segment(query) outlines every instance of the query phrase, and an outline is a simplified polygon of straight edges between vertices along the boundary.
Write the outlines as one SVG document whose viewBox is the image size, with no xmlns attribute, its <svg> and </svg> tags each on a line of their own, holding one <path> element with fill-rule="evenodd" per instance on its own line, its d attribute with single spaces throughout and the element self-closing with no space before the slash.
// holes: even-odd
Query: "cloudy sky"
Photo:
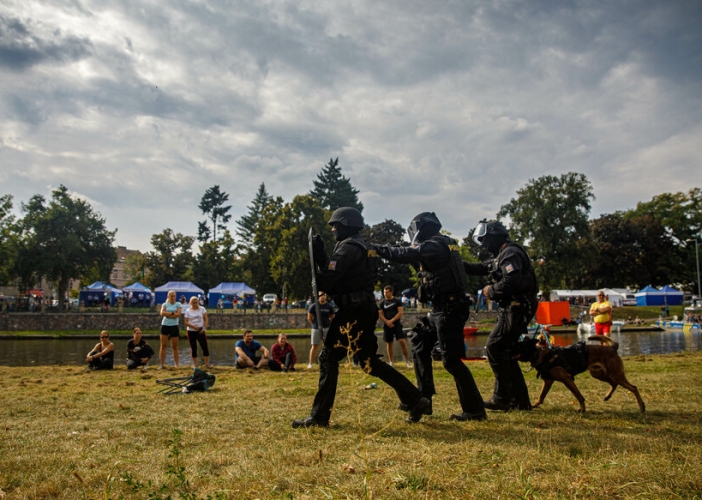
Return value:
<svg viewBox="0 0 702 500">
<path fill-rule="evenodd" d="M 218 183 L 230 196 L 234 220 L 243 214 L 263 181 L 270 193 L 288 200 L 309 191 L 322 166 L 333 156 L 359 192 L 368 224 L 391 218 L 405 226 L 418 211 L 434 210 L 450 232 L 463 238 L 479 219 L 492 216 L 531 179 L 574 171 L 586 174 L 596 195 L 591 216 L 627 209 L 660 193 L 684 191 L 702 184 L 702 5 L 701 1 L 476 1 L 216 1 L 0 0 L 0 194 L 13 194 L 16 204 L 63 184 L 102 213 L 111 229 L 118 228 L 116 244 L 148 251 L 150 236 L 167 228 L 193 236 L 202 217 L 197 206 L 205 190 Z"/>
</svg>

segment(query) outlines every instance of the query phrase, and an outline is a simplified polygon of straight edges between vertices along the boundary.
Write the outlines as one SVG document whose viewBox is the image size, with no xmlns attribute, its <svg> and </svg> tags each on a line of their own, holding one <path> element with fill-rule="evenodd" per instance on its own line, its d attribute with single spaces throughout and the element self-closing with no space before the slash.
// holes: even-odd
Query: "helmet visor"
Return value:
<svg viewBox="0 0 702 500">
<path fill-rule="evenodd" d="M 478 245 L 482 245 L 483 240 L 487 233 L 487 223 L 483 222 L 480 222 L 473 232 L 472 240 Z"/>
<path fill-rule="evenodd" d="M 419 233 L 419 230 L 417 226 L 418 221 L 417 220 L 413 220 L 407 229 L 407 231 L 410 241 L 410 245 L 414 245 L 416 239 Z"/>
</svg>

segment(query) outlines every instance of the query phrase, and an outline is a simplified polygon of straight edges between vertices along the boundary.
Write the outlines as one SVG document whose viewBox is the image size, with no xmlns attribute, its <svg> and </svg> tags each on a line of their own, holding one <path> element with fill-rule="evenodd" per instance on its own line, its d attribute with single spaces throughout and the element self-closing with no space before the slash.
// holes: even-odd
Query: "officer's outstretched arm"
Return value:
<svg viewBox="0 0 702 500">
<path fill-rule="evenodd" d="M 490 270 L 489 266 L 484 263 L 470 263 L 463 260 L 463 263 L 466 274 L 471 275 L 488 275 Z"/>
</svg>

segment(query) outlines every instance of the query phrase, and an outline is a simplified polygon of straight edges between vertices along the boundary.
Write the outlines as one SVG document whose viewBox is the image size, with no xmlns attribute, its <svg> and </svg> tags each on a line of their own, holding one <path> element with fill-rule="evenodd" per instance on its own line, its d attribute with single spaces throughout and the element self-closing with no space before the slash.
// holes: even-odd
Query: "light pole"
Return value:
<svg viewBox="0 0 702 500">
<path fill-rule="evenodd" d="M 697 236 L 694 241 L 695 245 L 696 262 L 697 278 L 697 285 L 698 291 L 697 296 L 698 300 L 702 299 L 702 289 L 700 281 L 700 265 L 699 260 L 698 243 Z M 685 242 L 690 242 L 694 240 L 692 240 L 689 239 Z"/>
</svg>

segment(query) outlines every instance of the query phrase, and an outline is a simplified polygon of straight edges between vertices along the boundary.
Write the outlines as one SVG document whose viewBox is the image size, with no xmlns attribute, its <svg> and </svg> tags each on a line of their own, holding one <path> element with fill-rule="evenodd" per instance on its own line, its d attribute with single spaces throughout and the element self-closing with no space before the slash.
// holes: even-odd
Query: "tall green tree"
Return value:
<svg viewBox="0 0 702 500">
<path fill-rule="evenodd" d="M 232 205 L 224 206 L 230 196 L 225 192 L 221 191 L 219 184 L 205 190 L 205 192 L 200 202 L 199 207 L 204 215 L 208 217 L 208 221 L 199 222 L 198 231 L 198 241 L 203 242 L 210 241 L 218 241 L 217 232 L 226 230 L 226 224 L 230 221 L 231 217 L 230 210 Z"/>
<path fill-rule="evenodd" d="M 681 263 L 674 251 L 674 244 L 670 235 L 657 218 L 649 214 L 641 216 L 626 217 L 622 212 L 606 214 L 590 223 L 591 241 L 594 254 L 587 267 L 587 277 L 591 280 L 583 283 L 589 287 L 595 288 L 628 286 L 642 288 L 648 285 L 661 286 L 671 283 L 671 277 L 678 273 Z"/>
<path fill-rule="evenodd" d="M 664 193 L 654 197 L 651 201 L 638 203 L 635 209 L 625 213 L 625 217 L 631 218 L 649 215 L 660 222 L 669 236 L 671 245 L 669 251 L 671 257 L 682 264 L 670 269 L 669 280 L 666 284 L 681 283 L 689 290 L 696 290 L 696 268 L 694 244 L 690 245 L 686 241 L 697 239 L 701 242 L 702 234 L 702 188 L 694 188 L 686 193 Z"/>
<path fill-rule="evenodd" d="M 250 206 L 247 207 L 248 212 L 244 215 L 236 222 L 237 228 L 236 233 L 242 245 L 249 247 L 253 246 L 258 223 L 262 216 L 264 210 L 273 200 L 272 196 L 266 191 L 265 183 L 262 182 Z"/>
<path fill-rule="evenodd" d="M 153 289 L 170 281 L 191 281 L 193 277 L 192 270 L 192 265 L 194 261 L 191 249 L 195 239 L 191 236 L 185 236 L 180 233 L 175 233 L 169 227 L 161 233 L 152 235 L 151 243 L 154 250 L 146 253 L 146 267 L 150 270 L 145 279 L 145 284 Z"/>
<path fill-rule="evenodd" d="M 0 285 L 7 285 L 13 277 L 14 273 L 12 268 L 15 262 L 16 240 L 16 231 L 14 227 L 15 219 L 12 214 L 13 202 L 13 197 L 10 195 L 4 195 L 0 197 Z"/>
<path fill-rule="evenodd" d="M 396 295 L 399 295 L 403 290 L 414 286 L 412 279 L 412 273 L 409 266 L 380 259 L 379 263 L 377 288 L 380 289 L 385 286 L 389 285 L 393 287 Z M 404 240 L 405 230 L 398 222 L 391 219 L 386 219 L 385 221 L 366 228 L 362 231 L 363 236 L 369 241 L 375 244 L 382 245 L 393 245 L 406 246 L 410 244 Z"/>
<path fill-rule="evenodd" d="M 335 159 L 330 159 L 329 163 L 325 165 L 317 176 L 317 180 L 313 181 L 314 187 L 309 194 L 316 199 L 322 208 L 333 211 L 340 207 L 352 207 L 362 212 L 364 207 L 362 203 L 358 200 L 358 196 L 359 191 L 353 187 L 349 179 L 342 175 L 341 169 L 338 165 L 338 157 Z"/>
<path fill-rule="evenodd" d="M 260 218 L 255 227 L 253 243 L 244 256 L 242 266 L 250 275 L 250 279 L 246 281 L 248 285 L 254 288 L 259 296 L 268 293 L 275 293 L 278 288 L 275 280 L 271 274 L 271 261 L 280 243 L 268 237 L 277 216 L 284 204 L 282 197 L 276 197 L 268 202 L 263 209 Z"/>
<path fill-rule="evenodd" d="M 308 234 L 310 228 L 322 234 L 328 246 L 334 239 L 327 222 L 329 215 L 310 195 L 298 195 L 289 203 L 279 206 L 277 210 L 266 210 L 260 222 L 257 237 L 265 241 L 263 246 L 270 250 L 269 272 L 276 285 L 275 290 L 285 289 L 288 297 L 303 299 L 311 296 L 311 273 L 308 249 Z"/>
<path fill-rule="evenodd" d="M 21 223 L 23 234 L 23 249 L 19 264 L 21 274 L 33 271 L 35 277 L 43 277 L 54 283 L 58 291 L 59 301 L 65 297 L 71 279 L 84 277 L 89 273 L 101 277 L 103 281 L 108 281 L 116 259 L 116 252 L 113 246 L 116 231 L 109 231 L 106 227 L 105 221 L 87 202 L 70 196 L 66 187 L 62 185 L 53 191 L 51 201 L 47 203 L 43 196 L 35 195 L 22 209 L 25 215 Z"/>
<path fill-rule="evenodd" d="M 595 198 L 591 184 L 585 175 L 571 172 L 557 177 L 548 175 L 529 181 L 525 187 L 517 191 L 517 197 L 502 207 L 497 214 L 498 218 L 509 217 L 511 224 L 511 236 L 515 241 L 527 244 L 531 258 L 543 260 L 543 265 L 534 266 L 544 295 L 548 296 L 552 289 L 560 287 L 571 288 L 576 278 L 578 268 L 582 263 L 578 243 L 582 239 L 587 237 L 589 231 L 588 218 L 591 207 L 590 202 Z"/>
<path fill-rule="evenodd" d="M 241 281 L 241 262 L 238 255 L 236 244 L 229 231 L 227 229 L 221 240 L 206 242 L 200 245 L 200 252 L 196 259 L 196 264 L 193 269 L 193 275 L 195 283 L 206 291 L 222 282 L 232 282 Z"/>
</svg>

